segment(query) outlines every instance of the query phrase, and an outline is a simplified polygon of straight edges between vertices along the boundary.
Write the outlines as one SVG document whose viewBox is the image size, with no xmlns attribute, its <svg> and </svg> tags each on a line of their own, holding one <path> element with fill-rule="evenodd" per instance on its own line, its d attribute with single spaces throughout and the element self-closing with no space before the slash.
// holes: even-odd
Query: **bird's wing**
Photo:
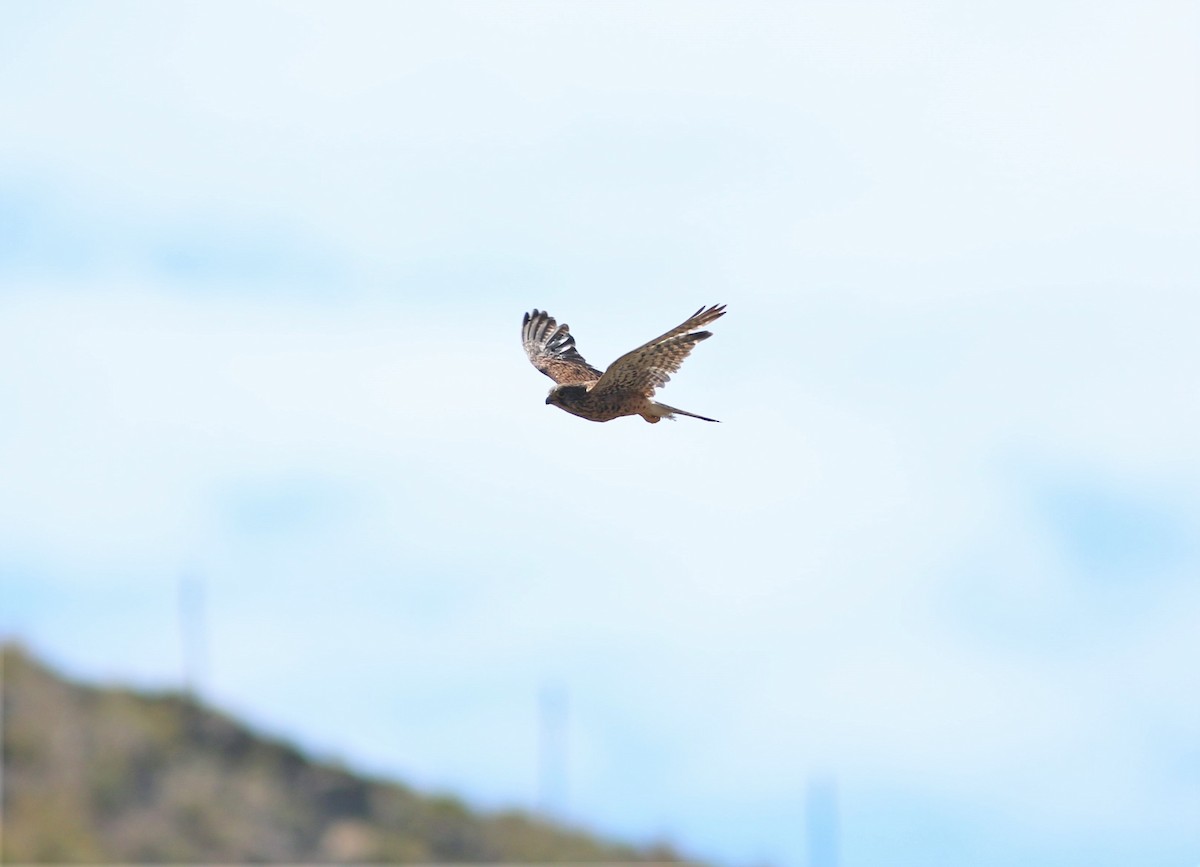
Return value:
<svg viewBox="0 0 1200 867">
<path fill-rule="evenodd" d="M 715 305 L 699 310 L 680 325 L 617 359 L 608 369 L 592 389 L 592 393 L 598 395 L 632 392 L 650 398 L 655 390 L 665 385 L 690 353 L 695 344 L 711 336 L 711 332 L 697 330 L 724 315 L 726 305 Z"/>
<path fill-rule="evenodd" d="M 523 346 L 532 364 L 540 371 L 560 384 L 575 384 L 595 381 L 601 377 L 601 371 L 591 367 L 575 348 L 575 341 L 566 324 L 558 325 L 555 319 L 544 312 L 536 310 L 524 315 L 522 330 Z"/>
</svg>

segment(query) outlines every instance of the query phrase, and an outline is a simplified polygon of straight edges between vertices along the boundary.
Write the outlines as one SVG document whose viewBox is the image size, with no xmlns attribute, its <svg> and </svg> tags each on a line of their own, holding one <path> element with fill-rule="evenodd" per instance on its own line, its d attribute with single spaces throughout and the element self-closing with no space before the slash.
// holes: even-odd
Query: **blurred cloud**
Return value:
<svg viewBox="0 0 1200 867">
<path fill-rule="evenodd" d="M 1192 539 L 1187 533 L 1193 517 L 1167 504 L 1123 497 L 1119 493 L 1096 486 L 1068 482 L 1048 487 L 1039 496 L 1040 504 L 1047 514 L 1049 527 L 1057 532 L 1064 551 L 1084 575 L 1103 580 L 1137 579 L 1140 590 L 1145 590 L 1145 581 L 1176 570 L 1190 560 Z"/>
</svg>

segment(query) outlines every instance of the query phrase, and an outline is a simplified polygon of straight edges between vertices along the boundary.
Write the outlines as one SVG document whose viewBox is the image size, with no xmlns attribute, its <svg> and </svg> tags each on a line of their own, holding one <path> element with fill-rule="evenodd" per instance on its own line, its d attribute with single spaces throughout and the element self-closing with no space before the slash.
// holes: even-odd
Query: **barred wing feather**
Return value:
<svg viewBox="0 0 1200 867">
<path fill-rule="evenodd" d="M 592 389 L 592 393 L 598 396 L 612 394 L 636 393 L 648 398 L 670 380 L 670 375 L 676 373 L 695 345 L 711 336 L 711 332 L 697 330 L 723 316 L 726 305 L 716 305 L 707 308 L 703 307 L 678 326 L 619 358 L 610 366 Z"/>
<path fill-rule="evenodd" d="M 524 348 L 531 362 L 536 368 L 559 384 L 573 384 L 594 382 L 602 376 L 601 371 L 590 366 L 575 347 L 575 341 L 566 324 L 558 325 L 555 319 L 545 312 L 536 309 L 524 316 L 522 328 L 522 337 Z"/>
</svg>

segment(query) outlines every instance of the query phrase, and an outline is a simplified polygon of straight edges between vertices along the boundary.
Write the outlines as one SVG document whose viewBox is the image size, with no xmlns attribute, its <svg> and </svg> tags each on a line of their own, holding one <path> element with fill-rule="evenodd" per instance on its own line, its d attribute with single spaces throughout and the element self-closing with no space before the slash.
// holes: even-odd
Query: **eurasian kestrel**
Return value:
<svg viewBox="0 0 1200 867">
<path fill-rule="evenodd" d="M 522 330 L 523 346 L 533 366 L 557 382 L 545 402 L 590 421 L 605 422 L 622 416 L 639 415 L 648 423 L 656 423 L 664 417 L 673 419 L 678 414 L 712 422 L 716 420 L 674 408 L 652 400 L 655 390 L 666 384 L 697 343 L 712 336 L 710 331 L 697 330 L 724 315 L 726 305 L 715 305 L 698 311 L 677 327 L 617 359 L 602 373 L 588 364 L 575 348 L 575 341 L 566 324 L 558 325 L 553 317 L 536 309 L 524 316 Z"/>
</svg>

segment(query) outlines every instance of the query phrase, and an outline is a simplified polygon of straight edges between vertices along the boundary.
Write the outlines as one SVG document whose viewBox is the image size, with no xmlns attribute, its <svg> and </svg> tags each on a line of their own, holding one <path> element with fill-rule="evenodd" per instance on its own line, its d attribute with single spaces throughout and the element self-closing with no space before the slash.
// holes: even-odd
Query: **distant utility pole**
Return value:
<svg viewBox="0 0 1200 867">
<path fill-rule="evenodd" d="M 200 690 L 205 672 L 204 590 L 203 579 L 198 575 L 186 571 L 180 576 L 179 591 L 179 619 L 184 693 L 190 698 L 195 698 Z"/>
<path fill-rule="evenodd" d="M 833 777 L 813 776 L 809 781 L 806 794 L 806 819 L 808 851 L 808 867 L 837 867 L 839 859 L 839 832 L 837 787 Z"/>
<path fill-rule="evenodd" d="M 541 815 L 547 818 L 565 818 L 567 811 L 567 734 L 568 696 L 566 688 L 560 684 L 545 683 L 541 689 L 539 699 L 538 751 L 539 775 L 539 789 L 538 808 Z"/>
</svg>

